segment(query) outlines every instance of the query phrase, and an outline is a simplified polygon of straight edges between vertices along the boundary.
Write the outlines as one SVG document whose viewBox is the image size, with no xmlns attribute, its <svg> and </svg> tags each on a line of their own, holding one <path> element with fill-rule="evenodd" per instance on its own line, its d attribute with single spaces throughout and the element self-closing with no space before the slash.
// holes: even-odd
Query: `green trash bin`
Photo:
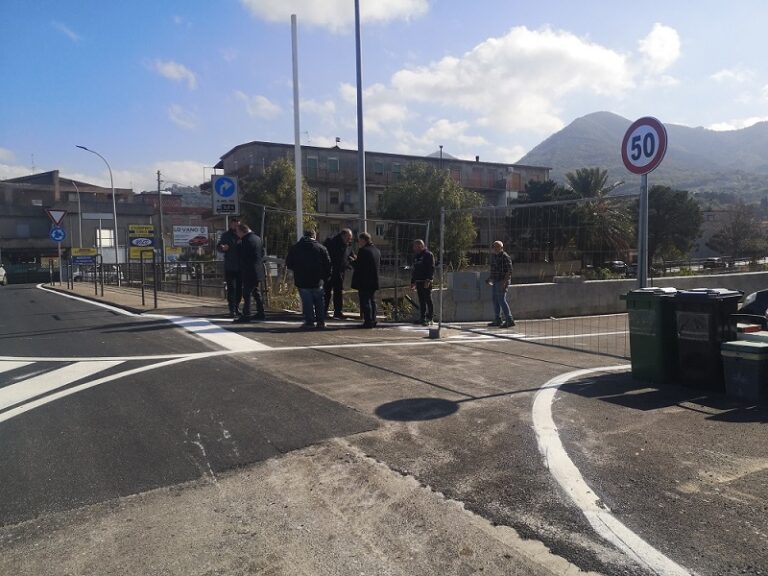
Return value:
<svg viewBox="0 0 768 576">
<path fill-rule="evenodd" d="M 629 322 L 632 375 L 635 380 L 661 385 L 669 383 L 674 380 L 677 366 L 674 300 L 678 291 L 674 288 L 654 288 L 635 289 L 622 297 L 627 303 Z"/>
<path fill-rule="evenodd" d="M 729 317 L 737 312 L 738 304 L 742 297 L 742 292 L 725 289 L 696 289 L 685 291 L 680 291 L 675 299 L 678 355 L 678 376 L 681 383 L 690 387 L 724 393 L 725 388 L 721 347 L 722 342 L 737 340 L 735 326 Z"/>
<path fill-rule="evenodd" d="M 768 399 L 768 342 L 740 341 L 722 343 L 721 351 L 724 367 L 726 394 L 747 401 L 759 402 Z"/>
</svg>

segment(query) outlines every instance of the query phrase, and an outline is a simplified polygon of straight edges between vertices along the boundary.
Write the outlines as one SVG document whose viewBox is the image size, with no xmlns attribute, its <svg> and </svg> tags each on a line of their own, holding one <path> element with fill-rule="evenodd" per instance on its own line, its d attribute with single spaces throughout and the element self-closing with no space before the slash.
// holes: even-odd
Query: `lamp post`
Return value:
<svg viewBox="0 0 768 576">
<path fill-rule="evenodd" d="M 82 221 L 81 200 L 79 190 L 74 180 L 71 181 L 75 189 L 77 194 L 78 210 L 79 240 L 79 247 L 82 248 Z"/>
<path fill-rule="evenodd" d="M 98 156 L 106 165 L 108 169 L 110 177 L 110 182 L 112 194 L 113 214 L 113 225 L 114 243 L 113 243 L 115 255 L 115 269 L 118 288 L 121 285 L 119 267 L 118 231 L 118 227 L 116 209 L 115 189 L 111 167 L 105 158 L 99 153 L 84 146 L 76 145 L 76 147 L 92 153 Z"/>
</svg>

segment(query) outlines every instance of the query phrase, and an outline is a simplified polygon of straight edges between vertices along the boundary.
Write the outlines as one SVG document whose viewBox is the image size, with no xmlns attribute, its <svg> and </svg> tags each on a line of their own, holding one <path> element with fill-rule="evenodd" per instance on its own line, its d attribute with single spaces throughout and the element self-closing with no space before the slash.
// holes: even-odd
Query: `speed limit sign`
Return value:
<svg viewBox="0 0 768 576">
<path fill-rule="evenodd" d="M 667 147 L 667 134 L 664 125 L 654 117 L 644 117 L 635 121 L 629 128 L 624 137 L 622 145 L 622 157 L 625 167 L 631 172 L 639 175 L 646 174 L 654 170 L 661 162 L 665 155 Z"/>
</svg>

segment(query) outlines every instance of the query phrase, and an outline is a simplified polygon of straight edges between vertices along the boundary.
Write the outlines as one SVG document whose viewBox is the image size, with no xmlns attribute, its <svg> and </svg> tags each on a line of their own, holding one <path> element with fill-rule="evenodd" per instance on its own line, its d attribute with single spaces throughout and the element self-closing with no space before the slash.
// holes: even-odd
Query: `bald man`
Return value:
<svg viewBox="0 0 768 576">
<path fill-rule="evenodd" d="M 490 326 L 507 328 L 515 325 L 510 308 L 506 300 L 506 293 L 511 281 L 512 263 L 510 256 L 504 250 L 502 241 L 494 241 L 491 247 L 490 274 L 487 283 L 492 286 L 492 290 L 494 313 L 494 321 L 488 324 Z M 502 311 L 504 315 L 504 322 L 501 317 Z"/>
</svg>

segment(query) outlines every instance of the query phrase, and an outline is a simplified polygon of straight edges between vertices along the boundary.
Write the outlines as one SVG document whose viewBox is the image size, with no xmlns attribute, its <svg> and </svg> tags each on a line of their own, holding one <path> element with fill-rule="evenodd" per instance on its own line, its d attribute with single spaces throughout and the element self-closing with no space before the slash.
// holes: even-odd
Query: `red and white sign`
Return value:
<svg viewBox="0 0 768 576">
<path fill-rule="evenodd" d="M 60 225 L 64 217 L 68 213 L 64 210 L 46 209 L 46 213 L 53 223 L 56 226 Z"/>
<path fill-rule="evenodd" d="M 631 172 L 639 175 L 646 174 L 654 170 L 663 161 L 667 148 L 667 134 L 666 129 L 660 121 L 652 117 L 644 117 L 635 121 L 628 129 L 623 140 L 621 153 L 625 167 Z"/>
</svg>

